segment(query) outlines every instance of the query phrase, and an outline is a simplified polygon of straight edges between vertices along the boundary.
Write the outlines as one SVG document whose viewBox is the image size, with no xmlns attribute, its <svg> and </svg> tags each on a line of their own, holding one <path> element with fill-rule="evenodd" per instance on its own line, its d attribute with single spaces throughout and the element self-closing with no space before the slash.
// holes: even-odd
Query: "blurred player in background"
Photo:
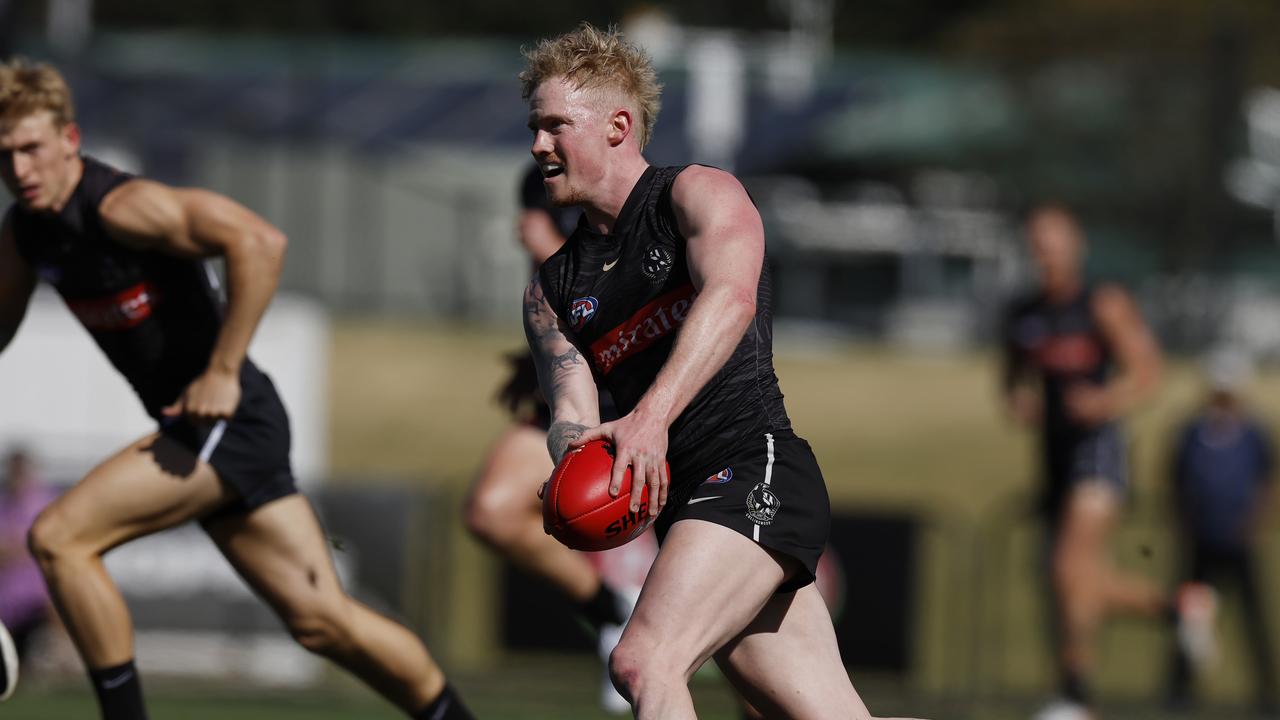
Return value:
<svg viewBox="0 0 1280 720">
<path fill-rule="evenodd" d="M 1125 443 L 1120 426 L 1120 418 L 1157 390 L 1162 370 L 1161 351 L 1129 295 L 1117 285 L 1088 286 L 1083 279 L 1084 236 L 1074 217 L 1063 207 L 1048 205 L 1033 209 L 1026 226 L 1029 249 L 1039 275 L 1039 287 L 1027 297 L 1014 301 L 1005 319 L 1003 386 L 1008 411 L 1019 421 L 1039 428 L 1044 486 L 1041 506 L 1049 533 L 1049 566 L 1053 603 L 1056 661 L 1060 675 L 1060 697 L 1036 716 L 1045 720 L 1072 720 L 1093 717 L 1088 675 L 1096 664 L 1098 630 L 1106 617 L 1114 613 L 1133 613 L 1156 617 L 1171 615 L 1175 607 L 1169 595 L 1145 579 L 1121 573 L 1109 560 L 1109 543 L 1130 489 Z M 1193 588 L 1182 594 L 1188 634 L 1204 637 L 1212 598 L 1206 588 Z"/>
<path fill-rule="evenodd" d="M 248 344 L 276 288 L 287 241 L 267 222 L 225 197 L 203 190 L 179 189 L 128 175 L 82 154 L 68 85 L 53 67 L 14 60 L 0 67 L 0 175 L 16 201 L 5 216 L 0 237 L 0 350 L 15 336 L 38 277 L 54 286 L 74 314 L 137 393 L 160 428 L 106 460 L 40 514 L 28 537 L 55 604 L 87 667 L 105 720 L 134 720 L 147 717 L 134 660 L 132 627 L 126 603 L 104 568 L 102 554 L 127 541 L 197 518 L 236 571 L 274 608 L 303 647 L 338 662 L 415 718 L 470 718 L 417 637 L 348 597 L 339 584 L 320 525 L 309 502 L 296 491 L 290 466 L 288 418 L 271 382 L 246 356 Z M 218 295 L 216 276 L 204 259 L 223 257 L 228 284 L 225 308 Z"/>
<path fill-rule="evenodd" d="M 538 380 L 531 355 L 526 352 L 511 356 L 512 374 L 499 396 L 516 419 L 493 446 L 467 500 L 466 517 L 469 531 L 523 571 L 546 581 L 576 605 L 577 613 L 597 634 L 600 653 L 605 661 L 617 642 L 656 550 L 651 534 L 620 548 L 604 553 L 585 554 L 569 549 L 545 533 L 537 490 L 554 469 L 547 452 L 547 430 L 550 425 L 550 411 L 538 388 Z M 534 163 L 522 177 L 520 192 L 521 205 L 517 228 L 518 239 L 531 258 L 534 271 L 562 246 L 583 213 L 576 207 L 556 207 L 549 204 L 539 168 Z M 601 703 L 608 712 L 626 712 L 629 706 L 605 675 L 601 691 Z M 602 397 L 601 415 L 613 419 L 614 411 L 607 397 Z M 601 571 L 609 571 L 611 582 L 606 583 Z"/>
<path fill-rule="evenodd" d="M 583 25 L 578 30 L 540 43 L 528 53 L 521 89 L 529 103 L 533 150 L 552 204 L 582 206 L 586 217 L 562 249 L 545 261 L 525 295 L 525 328 L 553 414 L 547 445 L 557 462 L 569 448 L 598 438 L 610 441 L 616 456 L 609 490 L 616 497 L 625 468 L 632 468 L 631 511 L 654 517 L 663 544 L 609 667 L 637 718 L 671 720 L 696 717 L 687 681 L 712 656 L 740 692 L 766 715 L 793 718 L 870 717 L 843 667 L 829 613 L 812 580 L 830 526 L 830 511 L 824 480 L 810 449 L 791 429 L 772 367 L 770 294 L 761 218 L 740 183 L 730 174 L 704 166 L 652 168 L 641 154 L 655 125 L 660 89 L 648 56 L 616 33 Z M 623 417 L 600 425 L 597 385 L 610 391 Z M 641 489 L 648 485 L 649 501 L 641 506 Z"/>
<path fill-rule="evenodd" d="M 9 629 L 19 661 L 27 658 L 33 636 L 50 621 L 51 609 L 48 595 L 39 568 L 27 547 L 27 534 L 39 513 L 57 497 L 56 491 L 44 483 L 38 475 L 34 461 L 25 450 L 18 448 L 10 451 L 5 459 L 3 476 L 0 480 L 0 619 Z"/>
<path fill-rule="evenodd" d="M 1242 395 L 1253 371 L 1248 356 L 1240 352 L 1224 350 L 1211 354 L 1204 368 L 1209 392 L 1206 404 L 1185 424 L 1174 445 L 1171 467 L 1180 539 L 1184 542 L 1185 579 L 1221 588 L 1233 585 L 1238 588 L 1244 611 L 1259 709 L 1268 717 L 1280 716 L 1274 661 L 1267 619 L 1267 607 L 1256 570 L 1255 547 L 1264 523 L 1273 512 L 1275 463 L 1270 430 L 1248 410 Z M 1193 667 L 1181 642 L 1175 646 L 1168 698 L 1175 709 L 1188 706 L 1192 698 Z"/>
</svg>

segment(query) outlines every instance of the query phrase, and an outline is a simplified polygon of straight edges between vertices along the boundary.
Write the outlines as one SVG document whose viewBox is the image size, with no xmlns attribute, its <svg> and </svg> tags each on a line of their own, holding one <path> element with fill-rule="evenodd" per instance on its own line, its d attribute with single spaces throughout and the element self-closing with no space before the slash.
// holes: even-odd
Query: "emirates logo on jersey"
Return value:
<svg viewBox="0 0 1280 720">
<path fill-rule="evenodd" d="M 625 322 L 604 334 L 591 345 L 591 351 L 597 368 L 601 374 L 608 374 L 622 361 L 647 348 L 676 330 L 685 320 L 696 294 L 692 284 L 687 284 L 678 289 L 661 296 L 642 307 Z"/>
<path fill-rule="evenodd" d="M 150 283 L 143 282 L 109 296 L 92 298 L 67 299 L 67 306 L 85 328 L 91 332 L 109 332 L 127 330 L 139 325 L 152 315 L 157 296 Z"/>
</svg>

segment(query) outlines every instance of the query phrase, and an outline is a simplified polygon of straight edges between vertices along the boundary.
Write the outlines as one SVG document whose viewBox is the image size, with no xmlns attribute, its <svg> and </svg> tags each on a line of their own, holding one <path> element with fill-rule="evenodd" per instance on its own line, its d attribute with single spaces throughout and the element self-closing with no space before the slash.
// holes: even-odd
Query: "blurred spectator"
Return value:
<svg viewBox="0 0 1280 720">
<path fill-rule="evenodd" d="M 1253 372 L 1246 354 L 1222 350 L 1211 355 L 1204 366 L 1209 393 L 1205 405 L 1185 424 L 1174 447 L 1172 467 L 1177 513 L 1184 546 L 1185 576 L 1188 580 L 1209 583 L 1219 590 L 1233 583 L 1241 594 L 1259 703 L 1268 715 L 1280 714 L 1280 705 L 1277 701 L 1275 668 L 1266 621 L 1266 607 L 1255 570 L 1254 548 L 1272 496 L 1274 459 L 1268 428 L 1248 411 L 1242 400 L 1242 392 Z M 1175 649 L 1170 680 L 1170 701 L 1175 706 L 1187 706 L 1191 701 L 1192 668 L 1180 646 Z"/>
<path fill-rule="evenodd" d="M 0 618 L 11 632 L 20 658 L 25 655 L 35 632 L 48 623 L 51 616 L 44 580 L 27 548 L 26 535 L 38 513 L 56 497 L 56 492 L 40 479 L 33 460 L 25 450 L 15 449 L 10 451 L 5 460 L 4 475 L 0 485 Z"/>
</svg>

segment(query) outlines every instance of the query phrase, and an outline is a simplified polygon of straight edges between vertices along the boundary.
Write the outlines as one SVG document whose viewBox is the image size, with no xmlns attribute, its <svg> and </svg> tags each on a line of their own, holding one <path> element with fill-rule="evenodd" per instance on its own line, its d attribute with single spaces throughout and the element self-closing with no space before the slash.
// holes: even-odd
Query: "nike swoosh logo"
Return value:
<svg viewBox="0 0 1280 720">
<path fill-rule="evenodd" d="M 721 498 L 723 496 L 707 496 L 705 497 L 695 498 L 688 501 L 686 505 L 691 505 L 707 501 Z"/>
<path fill-rule="evenodd" d="M 603 271 L 606 272 L 610 271 L 617 263 L 620 258 L 615 258 L 615 260 L 611 262 L 603 264 Z"/>
<path fill-rule="evenodd" d="M 133 671 L 128 671 L 115 678 L 103 681 L 101 685 L 103 689 L 109 690 L 117 688 L 129 681 L 134 675 Z"/>
</svg>

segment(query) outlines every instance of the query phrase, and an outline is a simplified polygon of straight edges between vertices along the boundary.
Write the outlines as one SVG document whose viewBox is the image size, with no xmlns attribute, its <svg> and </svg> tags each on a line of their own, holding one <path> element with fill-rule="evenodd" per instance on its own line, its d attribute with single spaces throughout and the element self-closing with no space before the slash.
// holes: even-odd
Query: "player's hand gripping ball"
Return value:
<svg viewBox="0 0 1280 720">
<path fill-rule="evenodd" d="M 655 518 L 649 515 L 649 490 L 647 486 L 642 490 L 639 512 L 631 512 L 629 507 L 632 477 L 632 468 L 625 469 L 618 497 L 610 497 L 609 488 L 614 456 L 612 444 L 602 440 L 596 440 L 567 452 L 553 473 L 543 493 L 543 518 L 548 532 L 565 545 L 576 550 L 601 551 L 618 547 L 641 535 L 652 523 Z"/>
</svg>

